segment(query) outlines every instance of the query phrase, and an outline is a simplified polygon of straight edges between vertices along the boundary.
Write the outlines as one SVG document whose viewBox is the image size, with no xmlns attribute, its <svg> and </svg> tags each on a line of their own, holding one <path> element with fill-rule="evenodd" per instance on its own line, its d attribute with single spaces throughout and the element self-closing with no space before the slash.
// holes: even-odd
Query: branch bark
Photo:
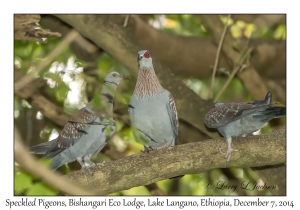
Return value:
<svg viewBox="0 0 300 210">
<path fill-rule="evenodd" d="M 252 23 L 259 27 L 270 27 L 275 26 L 281 24 L 286 24 L 286 15 L 284 14 L 262 14 L 264 15 L 256 14 L 246 14 L 248 15 L 243 14 L 241 15 L 232 15 L 232 17 L 235 21 L 240 20 L 244 21 L 248 23 Z"/>
<path fill-rule="evenodd" d="M 144 21 L 137 15 L 130 15 L 130 19 L 127 27 L 126 28 L 139 44 L 150 51 L 154 55 L 163 63 L 170 67 L 173 72 L 178 75 L 193 76 L 201 78 L 210 76 L 212 72 L 215 56 L 217 52 L 217 46 L 209 39 L 189 36 L 187 37 L 173 34 L 160 30 L 155 29 Z M 251 60 L 253 65 L 260 75 L 270 78 L 281 78 L 286 76 L 286 59 L 285 52 L 286 44 L 284 40 L 249 39 L 249 44 L 255 48 L 259 48 Z M 227 63 L 227 55 L 221 52 L 220 57 L 219 66 L 227 69 L 231 69 L 231 65 Z M 122 24 L 124 21 L 125 15 L 110 15 L 118 24 Z M 245 39 L 239 39 L 240 43 L 242 46 L 248 41 Z"/>
<path fill-rule="evenodd" d="M 50 30 L 44 29 L 39 28 L 38 25 L 39 22 L 41 17 L 37 14 L 30 14 L 32 15 L 24 14 L 15 14 L 14 17 L 14 39 L 17 40 L 26 40 L 42 42 L 46 42 L 45 38 L 48 37 L 55 36 L 60 38 L 61 34 L 57 32 L 51 32 Z"/>
<path fill-rule="evenodd" d="M 234 139 L 233 143 L 233 147 L 238 148 L 239 152 L 234 152 L 228 165 L 219 151 L 219 146 L 226 147 L 226 142 L 223 138 L 205 140 L 197 143 L 190 143 L 173 147 L 169 147 L 164 149 L 152 151 L 148 153 L 141 153 L 108 163 L 103 166 L 97 166 L 93 168 L 94 176 L 91 178 L 89 173 L 82 174 L 79 170 L 64 176 L 75 182 L 93 189 L 99 194 L 107 194 L 123 190 L 129 189 L 133 187 L 150 184 L 162 180 L 180 175 L 201 173 L 216 168 L 222 168 L 237 167 L 241 168 L 248 167 L 254 167 L 279 164 L 286 161 L 286 129 L 281 129 L 277 131 L 269 134 Z"/>
</svg>

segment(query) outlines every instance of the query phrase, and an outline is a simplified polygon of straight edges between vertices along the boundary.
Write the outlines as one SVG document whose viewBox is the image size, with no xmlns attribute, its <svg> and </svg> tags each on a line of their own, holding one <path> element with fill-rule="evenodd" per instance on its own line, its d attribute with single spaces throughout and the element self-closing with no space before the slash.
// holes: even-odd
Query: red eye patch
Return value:
<svg viewBox="0 0 300 210">
<path fill-rule="evenodd" d="M 150 57 L 150 52 L 148 51 L 147 50 L 144 54 L 145 59 L 146 58 L 150 58 L 151 56 Z"/>
</svg>

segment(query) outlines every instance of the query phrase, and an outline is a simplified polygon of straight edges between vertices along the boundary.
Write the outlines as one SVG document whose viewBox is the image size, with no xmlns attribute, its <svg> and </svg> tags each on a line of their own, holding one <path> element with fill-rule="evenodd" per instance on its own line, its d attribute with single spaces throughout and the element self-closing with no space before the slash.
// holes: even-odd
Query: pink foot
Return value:
<svg viewBox="0 0 300 210">
<path fill-rule="evenodd" d="M 156 148 L 158 149 L 162 149 L 167 147 L 170 146 L 170 142 L 167 142 L 163 145 Z"/>
</svg>

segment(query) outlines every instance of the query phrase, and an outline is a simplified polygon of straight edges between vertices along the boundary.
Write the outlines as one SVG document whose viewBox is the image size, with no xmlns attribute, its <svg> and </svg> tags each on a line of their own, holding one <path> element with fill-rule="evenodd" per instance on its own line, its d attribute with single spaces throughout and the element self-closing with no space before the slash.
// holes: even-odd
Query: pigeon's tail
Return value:
<svg viewBox="0 0 300 210">
<path fill-rule="evenodd" d="M 56 157 L 52 159 L 51 169 L 54 171 L 65 163 L 62 162 L 62 159 L 58 157 Z"/>
<path fill-rule="evenodd" d="M 286 114 L 286 107 L 271 106 L 266 109 L 261 111 L 260 111 L 253 115 L 253 117 L 263 122 L 267 122 L 273 119 L 274 118 L 276 118 L 287 115 Z"/>
<path fill-rule="evenodd" d="M 264 101 L 263 99 L 264 104 L 271 104 L 272 98 L 272 94 L 269 90 L 268 93 L 266 95 Z"/>
<path fill-rule="evenodd" d="M 268 93 L 266 95 L 264 100 L 256 100 L 248 102 L 247 102 L 248 104 L 257 105 L 264 105 L 271 104 L 272 98 L 272 94 L 269 90 Z"/>
<path fill-rule="evenodd" d="M 53 143 L 52 141 L 48 141 L 48 142 L 43 143 L 30 147 L 29 150 L 31 153 L 38 154 L 45 154 L 51 146 Z"/>
</svg>

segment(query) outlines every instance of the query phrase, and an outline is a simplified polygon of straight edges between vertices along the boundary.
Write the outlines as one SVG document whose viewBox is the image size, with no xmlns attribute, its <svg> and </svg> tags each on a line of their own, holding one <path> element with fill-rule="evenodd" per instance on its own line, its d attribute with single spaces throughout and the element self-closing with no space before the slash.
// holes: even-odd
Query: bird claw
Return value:
<svg viewBox="0 0 300 210">
<path fill-rule="evenodd" d="M 84 171 L 88 171 L 91 176 L 93 176 L 93 172 L 91 171 L 90 167 L 85 167 L 87 166 L 83 167 L 82 167 L 80 171 L 81 171 L 82 174 L 84 174 Z"/>
<path fill-rule="evenodd" d="M 219 147 L 219 150 L 221 154 L 225 156 L 226 159 L 227 157 L 226 163 L 228 163 L 230 159 L 231 155 L 231 152 L 236 152 L 239 150 L 237 149 L 232 149 L 232 148 L 227 150 L 227 152 L 223 152 L 221 147 Z"/>
<path fill-rule="evenodd" d="M 145 146 L 144 145 L 144 150 L 140 151 L 143 153 L 148 153 L 154 149 L 150 146 L 149 147 Z"/>
<path fill-rule="evenodd" d="M 107 161 L 104 161 L 100 163 L 96 163 L 95 165 L 100 166 L 104 166 L 106 162 Z"/>
</svg>

